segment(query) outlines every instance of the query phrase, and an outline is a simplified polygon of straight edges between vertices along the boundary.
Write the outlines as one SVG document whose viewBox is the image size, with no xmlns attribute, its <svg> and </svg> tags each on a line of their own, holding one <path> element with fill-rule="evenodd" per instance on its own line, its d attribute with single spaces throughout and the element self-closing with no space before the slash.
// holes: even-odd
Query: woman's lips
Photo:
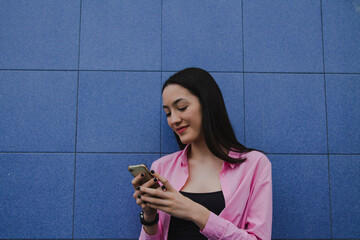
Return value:
<svg viewBox="0 0 360 240">
<path fill-rule="evenodd" d="M 179 134 L 183 132 L 187 129 L 188 126 L 186 126 L 182 127 L 176 128 L 176 130 Z"/>
</svg>

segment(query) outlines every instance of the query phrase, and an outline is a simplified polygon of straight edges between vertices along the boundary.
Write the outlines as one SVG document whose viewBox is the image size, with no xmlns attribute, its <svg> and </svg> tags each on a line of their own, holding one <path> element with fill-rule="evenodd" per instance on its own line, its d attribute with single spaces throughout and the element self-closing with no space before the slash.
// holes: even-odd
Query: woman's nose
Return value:
<svg viewBox="0 0 360 240">
<path fill-rule="evenodd" d="M 181 120 L 181 119 L 178 114 L 171 114 L 170 120 L 170 124 L 174 124 L 180 122 Z"/>
</svg>

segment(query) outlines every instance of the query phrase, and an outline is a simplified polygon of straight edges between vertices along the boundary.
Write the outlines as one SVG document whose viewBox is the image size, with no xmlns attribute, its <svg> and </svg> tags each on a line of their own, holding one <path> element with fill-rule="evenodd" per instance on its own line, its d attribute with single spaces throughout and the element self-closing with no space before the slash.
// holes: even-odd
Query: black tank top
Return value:
<svg viewBox="0 0 360 240">
<path fill-rule="evenodd" d="M 195 223 L 175 217 L 171 216 L 170 224 L 169 228 L 168 237 L 169 240 L 198 240 L 202 239 L 206 240 L 207 238 L 199 232 L 200 230 L 198 226 Z M 219 215 L 221 211 L 225 208 L 225 200 L 222 191 L 206 193 L 196 193 L 180 192 L 180 193 L 194 201 L 202 205 L 215 214 Z"/>
</svg>

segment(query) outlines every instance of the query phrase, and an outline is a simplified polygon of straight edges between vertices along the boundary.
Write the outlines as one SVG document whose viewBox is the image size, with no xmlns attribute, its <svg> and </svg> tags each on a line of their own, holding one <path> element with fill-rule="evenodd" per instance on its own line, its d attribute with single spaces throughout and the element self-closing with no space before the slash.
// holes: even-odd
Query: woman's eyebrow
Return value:
<svg viewBox="0 0 360 240">
<path fill-rule="evenodd" d="M 174 106 L 180 102 L 180 101 L 185 100 L 184 98 L 180 98 L 176 100 L 175 100 L 172 105 Z M 170 108 L 168 106 L 164 105 L 163 104 L 163 108 Z"/>
</svg>

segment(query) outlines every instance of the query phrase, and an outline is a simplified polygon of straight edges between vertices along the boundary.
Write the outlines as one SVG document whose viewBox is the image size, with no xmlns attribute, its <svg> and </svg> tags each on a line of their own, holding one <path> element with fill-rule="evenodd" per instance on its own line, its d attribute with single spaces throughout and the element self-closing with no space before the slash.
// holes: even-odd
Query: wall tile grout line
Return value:
<svg viewBox="0 0 360 240">
<path fill-rule="evenodd" d="M 75 210 L 76 182 L 76 172 L 77 152 L 77 140 L 78 120 L 78 113 L 79 93 L 79 84 L 80 70 L 80 66 L 81 38 L 81 28 L 82 8 L 82 0 L 80 0 L 80 5 L 79 24 L 79 33 L 78 52 L 78 62 L 77 81 L 77 89 L 76 108 L 76 118 L 75 137 L 75 149 L 74 168 L 74 175 L 73 194 L 73 205 L 72 224 L 72 239 L 74 239 L 75 225 Z"/>
<path fill-rule="evenodd" d="M 160 139 L 159 137 L 160 141 L 159 142 L 160 147 L 159 151 L 161 155 L 162 151 L 162 112 L 161 108 L 162 110 L 161 104 L 162 106 L 162 97 L 160 93 L 160 110 L 159 114 L 160 114 L 159 121 L 160 133 L 159 135 Z M 163 76 L 161 72 L 160 76 L 161 80 L 160 78 L 160 86 L 162 86 L 162 76 Z"/>
<path fill-rule="evenodd" d="M 48 71 L 46 72 L 50 71 L 67 72 L 76 72 L 79 70 L 75 69 L 37 69 L 33 68 L 35 69 L 0 69 L 0 71 Z"/>
<path fill-rule="evenodd" d="M 34 151 L 36 152 L 20 151 L 1 151 L 0 154 L 75 154 L 75 152 L 44 152 L 38 151 L 39 152 Z"/>
<path fill-rule="evenodd" d="M 328 174 L 329 194 L 329 202 L 330 214 L 329 212 L 330 218 L 330 233 L 331 239 L 333 239 L 332 214 L 331 195 L 331 188 L 330 169 L 330 164 L 329 145 L 328 126 L 327 108 L 327 104 L 326 85 L 326 71 L 325 58 L 324 39 L 323 19 L 323 17 L 322 0 L 320 0 L 320 4 L 321 24 L 322 44 L 322 48 L 323 68 L 323 78 L 324 84 L 325 108 L 326 128 L 326 132 L 327 152 L 328 170 Z"/>
<path fill-rule="evenodd" d="M 245 62 L 244 43 L 244 17 L 243 4 L 243 0 L 241 2 L 241 8 L 242 24 L 241 22 L 242 30 L 242 66 L 243 74 L 242 72 L 243 80 L 242 78 L 243 86 L 243 117 L 244 121 L 243 132 L 244 130 L 243 136 L 244 141 L 243 145 L 246 146 L 246 115 L 245 117 L 246 112 L 245 95 L 246 94 L 245 91 Z"/>
<path fill-rule="evenodd" d="M 161 17 L 160 36 L 160 70 L 161 68 L 160 77 L 160 90 L 162 86 L 163 76 L 163 70 L 162 72 L 163 64 L 163 51 L 162 46 L 163 48 L 163 41 L 162 43 L 163 37 L 163 0 L 161 0 Z M 160 117 L 159 121 L 160 131 L 160 139 L 159 143 L 160 147 L 160 155 L 162 151 L 162 113 L 161 101 L 162 103 L 162 97 L 160 93 Z"/>
<path fill-rule="evenodd" d="M 42 71 L 63 72 L 131 72 L 135 72 L 135 73 L 139 72 L 143 72 L 147 73 L 151 72 L 156 73 L 163 73 L 170 72 L 168 73 L 176 72 L 179 70 L 139 70 L 117 70 L 99 69 L 95 70 L 87 69 L 72 70 L 66 69 L 0 69 L 0 71 L 27 71 L 31 72 Z M 235 73 L 242 74 L 295 74 L 301 74 L 318 75 L 322 75 L 324 72 L 266 72 L 244 71 L 217 71 L 207 70 L 211 73 L 222 73 L 237 74 Z M 360 73 L 352 72 L 354 73 L 336 72 L 325 72 L 328 75 L 360 75 Z"/>
<path fill-rule="evenodd" d="M 317 155 L 342 156 L 360 156 L 360 153 L 282 153 L 270 152 L 266 152 L 267 155 Z M 174 152 L 161 152 L 163 151 L 155 152 L 81 152 L 77 151 L 76 154 L 123 154 L 127 155 L 146 154 L 161 154 L 163 153 L 170 154 Z M 2 154 L 75 154 L 75 152 L 11 152 L 7 151 L 5 152 L 0 152 L 0 156 Z"/>
</svg>

